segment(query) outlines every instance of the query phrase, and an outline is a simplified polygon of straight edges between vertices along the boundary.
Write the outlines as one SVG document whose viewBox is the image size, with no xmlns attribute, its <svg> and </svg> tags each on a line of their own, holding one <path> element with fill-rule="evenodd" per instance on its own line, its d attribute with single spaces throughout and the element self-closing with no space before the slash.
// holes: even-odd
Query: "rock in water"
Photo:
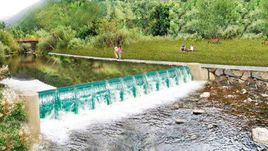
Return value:
<svg viewBox="0 0 268 151">
<path fill-rule="evenodd" d="M 195 109 L 197 110 L 193 110 L 193 114 L 196 115 L 204 114 L 205 112 L 206 111 L 199 109 Z"/>
<path fill-rule="evenodd" d="M 252 136 L 254 141 L 261 144 L 268 145 L 268 129 L 259 127 L 252 129 Z"/>
<path fill-rule="evenodd" d="M 215 124 L 210 124 L 206 127 L 209 129 L 216 128 L 218 126 Z"/>
<path fill-rule="evenodd" d="M 182 124 L 186 122 L 186 120 L 182 119 L 176 119 L 175 122 L 177 124 Z"/>
<path fill-rule="evenodd" d="M 200 97 L 201 98 L 209 98 L 210 96 L 210 92 L 205 92 L 201 94 Z"/>
</svg>

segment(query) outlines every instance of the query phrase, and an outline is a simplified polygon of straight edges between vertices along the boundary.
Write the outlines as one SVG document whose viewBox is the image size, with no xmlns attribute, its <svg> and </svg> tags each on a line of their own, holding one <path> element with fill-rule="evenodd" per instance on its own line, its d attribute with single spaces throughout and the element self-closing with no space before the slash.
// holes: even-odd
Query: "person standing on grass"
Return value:
<svg viewBox="0 0 268 151">
<path fill-rule="evenodd" d="M 114 47 L 114 54 L 116 59 L 119 59 L 118 52 L 118 47 Z"/>
<path fill-rule="evenodd" d="M 123 50 L 121 46 L 117 49 L 118 55 L 118 59 L 122 59 L 122 56 Z"/>
</svg>

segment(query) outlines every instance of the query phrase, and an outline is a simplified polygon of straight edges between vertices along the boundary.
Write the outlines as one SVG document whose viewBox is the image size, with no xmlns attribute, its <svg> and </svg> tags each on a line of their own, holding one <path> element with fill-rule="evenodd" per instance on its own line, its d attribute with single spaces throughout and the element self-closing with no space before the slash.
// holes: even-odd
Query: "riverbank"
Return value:
<svg viewBox="0 0 268 151">
<path fill-rule="evenodd" d="M 175 40 L 163 38 L 154 40 L 140 41 L 136 43 L 124 46 L 123 58 L 128 59 L 136 59 L 149 60 L 166 61 L 189 62 L 195 62 L 207 64 L 218 64 L 257 66 L 268 66 L 268 62 L 266 61 L 268 57 L 268 46 L 262 44 L 263 40 L 261 39 L 243 39 L 221 40 L 221 42 L 217 44 L 208 43 L 208 40 Z M 100 57 L 105 57 L 114 58 L 113 48 L 85 48 L 84 49 L 74 50 L 57 50 L 53 52 L 69 54 L 89 56 Z M 195 52 L 183 53 L 179 51 L 181 43 L 186 42 L 188 49 L 191 43 L 195 46 L 196 50 Z"/>
</svg>

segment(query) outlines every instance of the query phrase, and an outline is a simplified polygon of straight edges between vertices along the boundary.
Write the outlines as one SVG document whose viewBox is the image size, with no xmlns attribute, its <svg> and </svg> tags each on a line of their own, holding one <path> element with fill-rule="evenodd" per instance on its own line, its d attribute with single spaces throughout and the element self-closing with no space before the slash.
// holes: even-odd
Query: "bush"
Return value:
<svg viewBox="0 0 268 151">
<path fill-rule="evenodd" d="M 28 147 L 29 141 L 28 143 L 29 136 L 26 130 L 23 126 L 26 121 L 26 115 L 24 111 L 24 107 L 22 103 L 14 103 L 13 100 L 6 101 L 2 96 L 2 94 L 1 93 L 0 110 L 0 150 L 23 151 L 27 151 L 29 146 Z"/>
<path fill-rule="evenodd" d="M 31 50 L 31 44 L 27 43 L 24 43 L 20 45 L 20 52 L 22 53 L 26 53 L 26 52 Z"/>
<path fill-rule="evenodd" d="M 126 27 L 122 27 L 120 23 L 120 21 L 116 20 L 106 21 L 108 20 L 104 20 L 99 23 L 98 35 L 91 39 L 91 44 L 96 47 L 111 47 L 123 45 L 132 43 L 136 41 L 140 38 L 142 34 L 141 33 L 138 29 L 134 28 L 135 29 L 127 29 Z"/>
<path fill-rule="evenodd" d="M 68 45 L 68 49 L 72 49 L 70 50 L 76 49 L 80 49 L 84 47 L 85 43 L 84 41 L 78 38 L 75 38 L 71 40 Z"/>
<path fill-rule="evenodd" d="M 220 33 L 222 38 L 229 39 L 241 36 L 241 35 L 243 31 L 243 29 L 241 27 L 237 26 L 228 26 L 227 29 L 226 29 Z"/>
<path fill-rule="evenodd" d="M 10 48 L 11 51 L 15 51 L 19 50 L 19 47 L 13 36 L 8 32 L 3 30 L 0 30 L 0 42 L 2 42 L 2 44 Z"/>
</svg>

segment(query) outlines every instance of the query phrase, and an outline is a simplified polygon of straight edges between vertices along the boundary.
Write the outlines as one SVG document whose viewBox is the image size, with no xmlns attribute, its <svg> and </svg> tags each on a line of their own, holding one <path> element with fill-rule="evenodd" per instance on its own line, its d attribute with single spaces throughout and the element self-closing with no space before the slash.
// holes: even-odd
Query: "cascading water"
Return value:
<svg viewBox="0 0 268 151">
<path fill-rule="evenodd" d="M 180 85 L 184 83 L 190 82 L 192 80 L 192 76 L 188 67 L 182 66 L 181 67 L 173 68 L 166 70 L 162 70 L 154 72 L 150 72 L 142 74 L 107 80 L 95 82 L 90 83 L 82 85 L 78 85 L 51 90 L 39 92 L 39 96 L 41 101 L 40 110 L 40 115 L 42 119 L 48 116 L 54 118 L 59 118 L 60 112 L 72 112 L 77 113 L 81 110 L 93 110 L 101 106 L 106 105 L 110 105 L 122 101 L 131 99 L 158 91 L 168 88 Z"/>
</svg>

